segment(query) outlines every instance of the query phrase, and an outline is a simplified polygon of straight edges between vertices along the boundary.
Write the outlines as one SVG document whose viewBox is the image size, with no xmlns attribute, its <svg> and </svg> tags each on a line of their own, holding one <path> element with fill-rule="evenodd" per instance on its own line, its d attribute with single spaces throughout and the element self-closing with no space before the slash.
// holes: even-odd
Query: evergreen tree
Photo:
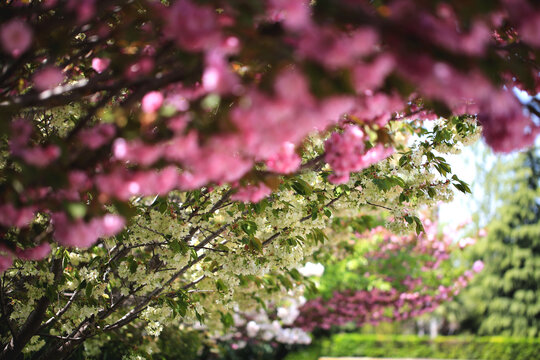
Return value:
<svg viewBox="0 0 540 360">
<path fill-rule="evenodd" d="M 512 178 L 507 180 L 504 191 L 500 196 L 500 205 L 496 214 L 488 226 L 488 235 L 479 245 L 477 250 L 482 255 L 486 268 L 471 289 L 469 293 L 475 300 L 480 317 L 467 325 L 477 327 L 478 333 L 488 335 L 509 335 L 534 337 L 540 335 L 540 186 L 540 157 L 536 151 L 532 150 L 518 156 L 512 164 Z"/>
</svg>

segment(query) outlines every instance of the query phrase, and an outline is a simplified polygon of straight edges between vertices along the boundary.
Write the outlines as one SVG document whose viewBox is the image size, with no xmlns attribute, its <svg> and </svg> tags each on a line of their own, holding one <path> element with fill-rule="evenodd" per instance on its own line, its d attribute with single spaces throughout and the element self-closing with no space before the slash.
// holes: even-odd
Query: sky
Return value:
<svg viewBox="0 0 540 360">
<path fill-rule="evenodd" d="M 480 187 L 474 181 L 476 174 L 476 162 L 479 157 L 478 151 L 475 151 L 477 147 L 484 147 L 484 144 L 475 144 L 474 147 L 466 147 L 461 154 L 453 155 L 446 155 L 445 157 L 451 167 L 454 174 L 471 186 L 472 194 L 464 194 L 456 190 L 453 201 L 449 203 L 443 203 L 439 208 L 439 217 L 441 222 L 451 225 L 462 223 L 471 217 L 476 207 L 475 199 L 479 196 L 477 187 Z"/>
<path fill-rule="evenodd" d="M 465 147 L 460 155 L 444 155 L 451 167 L 453 172 L 462 180 L 468 183 L 472 189 L 472 194 L 464 194 L 458 191 L 455 192 L 455 196 L 452 202 L 441 205 L 439 209 L 439 216 L 440 222 L 451 225 L 462 223 L 471 217 L 478 210 L 478 205 L 484 194 L 484 188 L 477 178 L 477 171 L 479 164 L 488 169 L 492 167 L 498 157 L 508 158 L 514 155 L 497 155 L 490 151 L 482 140 L 471 146 Z M 530 102 L 531 97 L 527 92 L 514 88 L 513 92 L 522 103 Z M 539 146 L 540 138 L 536 142 Z M 485 154 L 485 158 L 481 157 Z"/>
</svg>

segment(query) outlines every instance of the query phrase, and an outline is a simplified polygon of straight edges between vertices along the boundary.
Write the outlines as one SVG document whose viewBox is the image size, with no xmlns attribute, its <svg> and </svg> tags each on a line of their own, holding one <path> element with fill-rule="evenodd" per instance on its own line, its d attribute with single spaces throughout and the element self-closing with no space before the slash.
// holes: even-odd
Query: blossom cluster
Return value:
<svg viewBox="0 0 540 360">
<path fill-rule="evenodd" d="M 353 261 L 360 257 L 365 259 L 366 265 L 344 271 L 354 271 L 367 279 L 377 276 L 382 277 L 382 283 L 372 289 L 364 289 L 353 283 L 342 285 L 343 280 L 331 279 L 334 290 L 325 297 L 321 296 L 309 300 L 299 308 L 299 313 L 293 325 L 310 332 L 316 329 L 328 330 L 353 323 L 358 327 L 368 323 L 373 325 L 386 321 L 400 321 L 434 311 L 440 304 L 453 298 L 465 287 L 475 274 L 483 270 L 483 263 L 479 259 L 474 263 L 471 270 L 459 271 L 452 275 L 448 268 L 453 266 L 451 258 L 452 251 L 457 248 L 462 249 L 471 243 L 457 245 L 454 231 L 438 235 L 437 222 L 424 217 L 423 224 L 424 231 L 418 235 L 398 236 L 379 226 L 362 234 L 357 234 L 358 238 L 373 243 L 370 245 L 362 244 L 360 253 L 355 254 Z M 368 283 L 370 287 L 377 283 L 372 279 Z M 434 283 L 429 279 L 434 277 L 440 279 Z M 347 275 L 339 274 L 343 279 Z"/>
</svg>

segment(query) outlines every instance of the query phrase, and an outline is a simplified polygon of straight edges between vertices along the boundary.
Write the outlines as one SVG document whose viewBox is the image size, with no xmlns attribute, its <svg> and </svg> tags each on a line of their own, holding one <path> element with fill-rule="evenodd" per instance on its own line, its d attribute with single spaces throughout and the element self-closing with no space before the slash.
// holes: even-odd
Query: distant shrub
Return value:
<svg viewBox="0 0 540 360">
<path fill-rule="evenodd" d="M 304 350 L 287 355 L 286 360 L 315 360 L 322 356 L 352 356 L 398 358 L 466 359 L 475 360 L 533 360 L 540 359 L 540 339 L 497 337 L 440 337 L 433 339 L 425 337 L 398 335 L 367 335 L 351 333 L 333 335 L 329 338 L 316 342 Z"/>
</svg>

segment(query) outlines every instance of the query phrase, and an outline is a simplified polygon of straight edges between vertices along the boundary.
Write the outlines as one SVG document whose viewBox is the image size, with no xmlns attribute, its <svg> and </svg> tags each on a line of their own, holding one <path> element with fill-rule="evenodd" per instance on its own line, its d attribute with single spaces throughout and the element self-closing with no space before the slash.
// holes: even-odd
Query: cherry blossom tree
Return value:
<svg viewBox="0 0 540 360">
<path fill-rule="evenodd" d="M 388 209 L 394 219 L 387 225 L 397 231 L 423 231 L 415 209 L 452 198 L 452 188 L 469 191 L 441 156 L 477 139 L 481 130 L 488 145 L 504 153 L 532 144 L 537 134 L 538 99 L 522 104 L 509 89 L 518 88 L 535 95 L 539 89 L 538 67 L 540 10 L 534 1 L 519 0 L 483 1 L 323 1 L 115 0 L 11 0 L 0 3 L 0 263 L 3 276 L 0 291 L 2 358 L 20 358 L 23 351 L 36 359 L 64 359 L 82 345 L 90 356 L 103 341 L 139 328 L 156 337 L 165 321 L 230 323 L 230 308 L 266 301 L 299 282 L 290 272 L 325 241 L 324 230 L 335 214 L 355 216 L 373 207 Z"/>
<path fill-rule="evenodd" d="M 344 259 L 337 257 L 328 268 L 328 273 L 321 280 L 321 295 L 312 298 L 300 307 L 294 325 L 311 332 L 317 329 L 332 330 L 352 323 L 358 327 L 367 324 L 375 325 L 381 322 L 406 320 L 434 310 L 442 303 L 450 300 L 461 292 L 476 273 L 483 270 L 483 261 L 476 260 L 470 270 L 456 265 L 460 259 L 455 256 L 464 248 L 475 243 L 476 239 L 469 237 L 456 240 L 463 225 L 445 227 L 443 232 L 439 232 L 438 222 L 432 220 L 424 215 L 422 221 L 424 231 L 417 235 L 410 234 L 398 236 L 379 226 L 357 235 L 341 230 L 348 225 L 340 223 L 333 227 L 337 233 L 335 237 L 347 241 L 355 250 Z"/>
</svg>

